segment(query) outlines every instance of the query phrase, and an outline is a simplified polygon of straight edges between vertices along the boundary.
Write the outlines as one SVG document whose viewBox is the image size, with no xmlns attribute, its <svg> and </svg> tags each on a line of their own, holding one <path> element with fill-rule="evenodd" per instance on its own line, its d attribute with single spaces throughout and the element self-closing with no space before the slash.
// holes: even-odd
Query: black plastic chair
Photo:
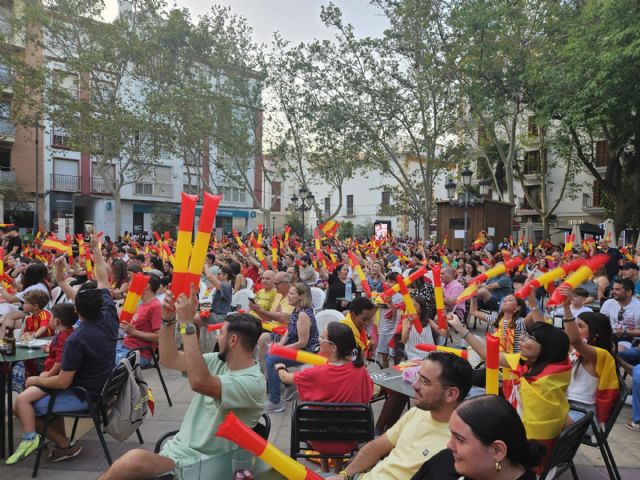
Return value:
<svg viewBox="0 0 640 480">
<path fill-rule="evenodd" d="M 149 346 L 145 346 L 143 347 L 139 347 L 131 350 L 131 352 L 140 351 L 140 352 L 145 351 L 151 353 L 152 364 L 148 366 L 144 366 L 140 365 L 141 370 L 147 370 L 153 368 L 156 370 L 169 405 L 172 406 L 172 402 L 164 379 L 160 368 L 159 357 L 157 348 L 153 348 Z"/>
<path fill-rule="evenodd" d="M 546 480 L 548 475 L 557 469 L 555 473 L 551 478 L 556 478 L 568 469 L 570 469 L 574 480 L 578 480 L 577 474 L 573 460 L 577 451 L 581 444 L 582 440 L 593 420 L 593 412 L 587 412 L 583 417 L 561 432 L 556 441 L 555 447 L 553 449 L 543 472 L 540 476 L 538 480 Z"/>
<path fill-rule="evenodd" d="M 621 480 L 621 476 L 616 464 L 613 454 L 608 443 L 608 437 L 618 417 L 624 406 L 628 391 L 626 385 L 622 379 L 618 377 L 620 389 L 617 401 L 602 429 L 597 424 L 597 419 L 593 417 L 591 425 L 595 442 L 591 436 L 585 436 L 582 440 L 583 445 L 599 448 L 609 475 L 610 480 Z M 585 410 L 575 409 L 576 410 L 584 411 Z"/>
<path fill-rule="evenodd" d="M 351 458 L 359 445 L 375 438 L 373 413 L 371 408 L 368 404 L 352 403 L 339 403 L 305 402 L 294 405 L 292 412 L 290 455 L 292 459 L 305 458 Z M 355 441 L 357 445 L 354 451 L 343 455 L 331 454 L 311 454 L 299 453 L 303 450 L 312 449 L 307 442 L 314 441 L 348 442 Z"/>
<path fill-rule="evenodd" d="M 44 425 L 41 437 L 45 438 L 51 420 L 57 417 L 70 417 L 75 419 L 70 440 L 73 441 L 79 419 L 91 417 L 107 461 L 111 465 L 112 459 L 104 437 L 103 429 L 108 423 L 108 412 L 122 390 L 128 378 L 128 369 L 120 363 L 112 372 L 103 387 L 102 394 L 96 403 L 92 401 L 87 390 L 81 387 L 73 387 L 69 389 L 77 395 L 79 399 L 86 401 L 89 406 L 86 410 L 70 412 L 53 412 L 53 408 L 57 391 L 52 391 L 48 406 L 47 413 L 44 417 Z M 44 440 L 38 448 L 32 474 L 33 479 L 37 476 L 42 453 L 45 448 Z M 137 428 L 136 433 L 140 444 L 144 443 L 141 433 Z"/>
</svg>

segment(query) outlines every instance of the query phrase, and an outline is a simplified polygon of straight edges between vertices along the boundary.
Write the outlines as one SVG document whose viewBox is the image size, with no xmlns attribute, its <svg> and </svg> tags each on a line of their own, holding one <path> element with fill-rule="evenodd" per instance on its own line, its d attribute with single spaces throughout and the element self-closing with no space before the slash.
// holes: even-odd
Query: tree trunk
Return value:
<svg viewBox="0 0 640 480">
<path fill-rule="evenodd" d="M 115 227 L 114 238 L 117 238 L 117 236 L 122 234 L 122 225 L 121 202 L 121 196 L 119 190 L 114 190 L 112 193 L 114 203 L 115 217 L 115 223 L 114 221 Z"/>
</svg>

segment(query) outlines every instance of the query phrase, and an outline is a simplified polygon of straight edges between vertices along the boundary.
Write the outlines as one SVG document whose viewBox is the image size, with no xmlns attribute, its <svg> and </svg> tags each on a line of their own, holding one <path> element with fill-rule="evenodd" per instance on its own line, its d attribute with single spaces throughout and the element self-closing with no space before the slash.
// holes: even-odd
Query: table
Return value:
<svg viewBox="0 0 640 480">
<path fill-rule="evenodd" d="M 402 373 L 394 368 L 387 368 L 383 370 L 369 373 L 374 384 L 381 386 L 407 396 L 414 399 L 416 395 L 413 387 L 402 379 Z"/>
<path fill-rule="evenodd" d="M 0 458 L 5 458 L 7 445 L 9 455 L 13 454 L 13 413 L 12 396 L 11 373 L 15 364 L 21 361 L 44 358 L 49 355 L 40 348 L 36 349 L 31 349 L 20 347 L 16 347 L 16 355 L 10 356 L 0 355 Z M 6 416 L 7 431 L 5 434 L 5 410 Z M 5 407 L 5 393 L 6 395 L 6 410 Z"/>
</svg>

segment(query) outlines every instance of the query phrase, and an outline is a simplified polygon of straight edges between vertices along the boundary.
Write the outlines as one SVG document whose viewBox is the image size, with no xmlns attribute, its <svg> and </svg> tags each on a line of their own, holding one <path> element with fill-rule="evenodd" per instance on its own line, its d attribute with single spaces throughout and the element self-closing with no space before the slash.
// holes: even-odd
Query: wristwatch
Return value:
<svg viewBox="0 0 640 480">
<path fill-rule="evenodd" d="M 194 324 L 190 322 L 185 324 L 180 324 L 180 327 L 179 327 L 181 335 L 192 335 L 196 333 L 196 328 Z"/>
</svg>

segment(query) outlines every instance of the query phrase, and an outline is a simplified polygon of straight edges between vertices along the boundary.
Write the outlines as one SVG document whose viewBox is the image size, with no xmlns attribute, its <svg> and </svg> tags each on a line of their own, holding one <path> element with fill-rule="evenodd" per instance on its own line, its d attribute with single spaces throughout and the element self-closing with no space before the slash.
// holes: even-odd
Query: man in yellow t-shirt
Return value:
<svg viewBox="0 0 640 480">
<path fill-rule="evenodd" d="M 349 465 L 339 474 L 330 478 L 334 480 L 343 480 L 347 478 L 361 480 L 402 480 L 411 478 L 428 459 L 445 448 L 450 437 L 448 422 L 452 413 L 467 395 L 471 387 L 472 377 L 472 368 L 467 361 L 453 354 L 442 352 L 433 352 L 423 361 L 413 386 L 415 393 L 415 407 L 410 410 L 389 430 L 364 446 Z"/>
<path fill-rule="evenodd" d="M 256 294 L 254 298 L 254 303 L 263 310 L 270 311 L 277 293 L 273 283 L 274 282 L 275 272 L 267 270 L 261 274 L 262 287 Z M 258 313 L 254 311 L 249 312 L 255 317 L 259 317 Z"/>
</svg>

